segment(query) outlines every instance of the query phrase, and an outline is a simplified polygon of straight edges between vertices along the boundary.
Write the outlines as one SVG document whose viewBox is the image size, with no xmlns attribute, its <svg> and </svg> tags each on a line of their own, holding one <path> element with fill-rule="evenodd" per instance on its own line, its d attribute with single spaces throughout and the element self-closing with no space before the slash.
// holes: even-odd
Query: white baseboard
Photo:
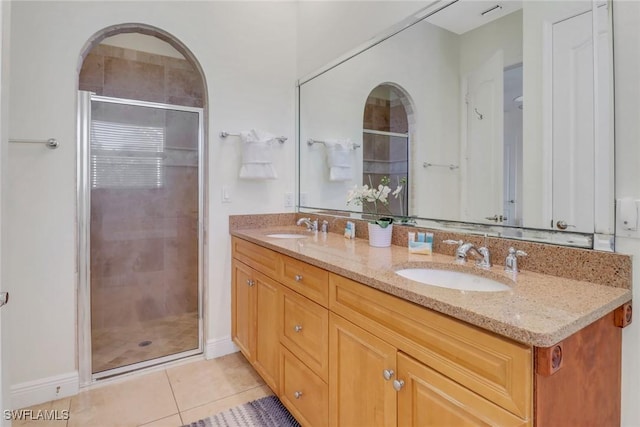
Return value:
<svg viewBox="0 0 640 427">
<path fill-rule="evenodd" d="M 205 347 L 205 357 L 207 360 L 223 356 L 229 354 L 234 353 L 239 351 L 239 349 L 233 342 L 230 336 L 211 340 L 207 340 Z"/>
<path fill-rule="evenodd" d="M 11 403 L 12 409 L 18 409 L 58 399 L 75 395 L 79 392 L 79 379 L 78 372 L 74 371 L 69 373 L 17 384 L 11 386 Z"/>
</svg>

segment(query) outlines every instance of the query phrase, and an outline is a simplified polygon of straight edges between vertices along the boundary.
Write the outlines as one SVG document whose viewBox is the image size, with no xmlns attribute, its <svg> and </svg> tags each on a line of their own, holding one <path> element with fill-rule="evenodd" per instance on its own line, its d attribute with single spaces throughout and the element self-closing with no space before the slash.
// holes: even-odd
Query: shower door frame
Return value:
<svg viewBox="0 0 640 427">
<path fill-rule="evenodd" d="M 95 95 L 91 92 L 78 90 L 77 124 L 77 265 L 78 279 L 78 309 L 77 324 L 79 381 L 81 387 L 89 385 L 102 378 L 110 377 L 204 353 L 204 316 L 203 312 L 204 302 L 204 238 L 205 234 L 204 223 L 205 166 L 204 121 L 204 109 L 200 108 Z M 92 372 L 91 297 L 90 228 L 91 206 L 90 153 L 91 101 L 134 106 L 189 112 L 198 114 L 198 282 L 198 348 L 177 353 L 95 373 Z"/>
</svg>

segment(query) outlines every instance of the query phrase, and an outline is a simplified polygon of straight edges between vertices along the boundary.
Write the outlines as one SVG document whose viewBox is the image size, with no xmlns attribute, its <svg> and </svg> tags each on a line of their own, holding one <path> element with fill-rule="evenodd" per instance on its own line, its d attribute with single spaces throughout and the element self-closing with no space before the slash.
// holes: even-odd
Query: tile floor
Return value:
<svg viewBox="0 0 640 427">
<path fill-rule="evenodd" d="M 12 425 L 16 427 L 78 427 L 175 427 L 191 423 L 237 405 L 269 395 L 273 394 L 263 381 L 239 352 L 216 359 L 196 361 L 154 372 L 133 377 L 125 380 L 84 391 L 73 397 L 45 403 L 26 409 L 39 410 L 69 410 L 69 421 L 14 421 Z"/>
</svg>

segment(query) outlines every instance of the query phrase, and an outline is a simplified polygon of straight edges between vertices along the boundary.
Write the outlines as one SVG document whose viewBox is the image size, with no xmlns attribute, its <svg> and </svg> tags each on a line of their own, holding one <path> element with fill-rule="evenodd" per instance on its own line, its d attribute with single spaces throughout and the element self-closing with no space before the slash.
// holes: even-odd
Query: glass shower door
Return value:
<svg viewBox="0 0 640 427">
<path fill-rule="evenodd" d="M 91 334 L 91 370 L 94 379 L 202 352 L 201 317 L 201 258 L 202 236 L 200 216 L 202 209 L 201 183 L 202 109 L 92 96 L 88 160 L 89 221 L 90 229 L 89 251 Z"/>
</svg>

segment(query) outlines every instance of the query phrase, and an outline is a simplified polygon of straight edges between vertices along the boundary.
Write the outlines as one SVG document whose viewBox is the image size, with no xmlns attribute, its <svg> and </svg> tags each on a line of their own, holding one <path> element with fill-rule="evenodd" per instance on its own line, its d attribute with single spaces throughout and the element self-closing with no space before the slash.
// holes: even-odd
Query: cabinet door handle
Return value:
<svg viewBox="0 0 640 427">
<path fill-rule="evenodd" d="M 249 287 L 253 287 L 255 285 L 255 281 L 250 279 L 247 279 L 247 284 Z"/>
<path fill-rule="evenodd" d="M 383 376 L 386 381 L 388 381 L 393 377 L 395 373 L 393 370 L 389 369 L 385 369 L 383 372 Z"/>
<path fill-rule="evenodd" d="M 294 280 L 298 282 L 302 281 L 303 277 L 302 275 L 295 275 Z"/>
<path fill-rule="evenodd" d="M 302 397 L 303 393 L 301 391 L 298 391 L 294 392 L 294 398 L 296 399 L 300 399 Z"/>
<path fill-rule="evenodd" d="M 303 328 L 302 327 L 301 325 L 295 325 L 293 329 L 294 329 L 295 332 L 301 332 Z"/>
<path fill-rule="evenodd" d="M 396 391 L 399 391 L 404 387 L 405 383 L 403 380 L 394 380 L 393 382 L 393 386 Z"/>
</svg>

